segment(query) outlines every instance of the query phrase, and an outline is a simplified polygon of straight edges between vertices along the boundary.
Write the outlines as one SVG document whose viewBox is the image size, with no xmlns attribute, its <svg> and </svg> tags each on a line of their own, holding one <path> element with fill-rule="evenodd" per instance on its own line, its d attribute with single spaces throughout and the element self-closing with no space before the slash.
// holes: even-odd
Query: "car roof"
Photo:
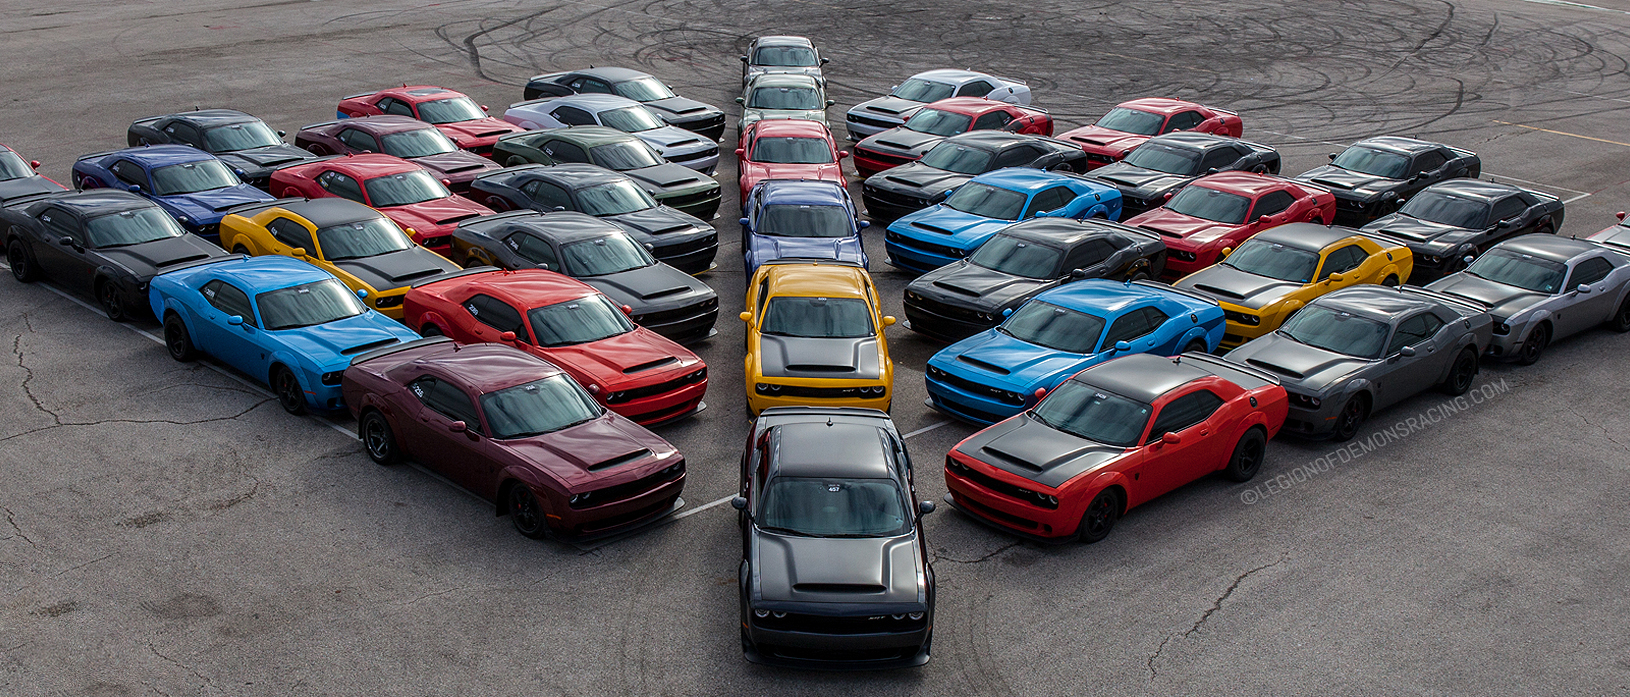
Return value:
<svg viewBox="0 0 1630 697">
<path fill-rule="evenodd" d="M 132 193 L 110 189 L 93 189 L 82 191 L 69 191 L 26 203 L 45 202 L 58 206 L 83 216 L 92 216 L 101 214 L 154 207 L 158 204 Z"/>
<path fill-rule="evenodd" d="M 1244 194 L 1254 197 L 1272 189 L 1283 188 L 1288 182 L 1284 179 L 1270 175 L 1241 171 L 1226 171 L 1203 176 L 1191 184 L 1228 192 Z"/>
<path fill-rule="evenodd" d="M 828 128 L 819 122 L 805 119 L 771 119 L 758 122 L 752 125 L 756 137 L 772 136 L 777 137 L 807 137 L 829 139 L 831 134 Z"/>
<path fill-rule="evenodd" d="M 278 204 L 269 208 L 282 209 L 304 219 L 319 228 L 383 217 L 383 213 L 357 202 L 337 197 L 326 197 Z"/>
<path fill-rule="evenodd" d="M 1007 107 L 1005 103 L 980 97 L 965 96 L 947 98 L 931 103 L 926 107 L 954 113 L 969 115 L 981 114 L 994 108 Z"/>
<path fill-rule="evenodd" d="M 408 116 L 386 114 L 342 119 L 332 123 L 337 127 L 356 126 L 361 130 L 374 134 L 385 134 L 436 128 L 432 125 Z"/>
<path fill-rule="evenodd" d="M 295 166 L 302 167 L 321 168 L 325 166 L 345 172 L 359 179 L 365 179 L 392 174 L 422 170 L 421 166 L 400 158 L 380 153 L 358 153 Z"/>
<path fill-rule="evenodd" d="M 441 295 L 458 290 L 467 289 L 493 296 L 520 306 L 523 312 L 534 307 L 596 295 L 598 291 L 580 281 L 555 272 L 542 269 L 523 269 L 514 271 L 500 270 L 453 277 L 442 280 L 419 284 L 414 288 Z"/>
<path fill-rule="evenodd" d="M 935 69 L 921 72 L 910 77 L 914 78 L 942 82 L 949 82 L 955 84 L 959 84 L 982 78 L 992 78 L 987 74 L 969 70 L 957 69 Z"/>
<path fill-rule="evenodd" d="M 1086 279 L 1052 288 L 1037 295 L 1035 299 L 1102 317 L 1114 317 L 1130 309 L 1144 305 L 1153 300 L 1173 298 L 1177 293 L 1164 291 L 1153 285 L 1125 283 L 1106 279 Z"/>
<path fill-rule="evenodd" d="M 806 37 L 789 35 L 768 35 L 756 38 L 753 43 L 758 47 L 782 45 L 792 45 L 813 47 L 813 42 Z"/>
<path fill-rule="evenodd" d="M 1209 370 L 1169 358 L 1147 354 L 1131 354 L 1093 366 L 1079 375 L 1089 384 L 1144 403 L 1152 403 L 1162 395 L 1195 380 L 1214 375 Z"/>
<path fill-rule="evenodd" d="M 454 90 L 434 85 L 413 85 L 401 87 L 388 88 L 377 93 L 386 93 L 408 97 L 416 101 L 430 101 L 436 99 L 445 99 L 464 95 Z"/>
<path fill-rule="evenodd" d="M 767 264 L 762 266 L 769 281 L 769 293 L 773 296 L 866 298 L 865 286 L 867 277 L 865 270 L 851 265 L 812 262 L 788 264 Z"/>
<path fill-rule="evenodd" d="M 1496 182 L 1464 178 L 1446 180 L 1428 187 L 1425 191 L 1448 193 L 1467 198 L 1475 198 L 1489 201 L 1523 190 L 1519 187 Z"/>
<path fill-rule="evenodd" d="M 1498 248 L 1530 255 L 1563 263 L 1583 254 L 1603 250 L 1600 245 L 1587 241 L 1543 233 L 1534 233 L 1513 238 L 1499 244 Z"/>
<path fill-rule="evenodd" d="M 592 67 L 584 69 L 570 71 L 571 74 L 580 74 L 603 78 L 611 82 L 618 82 L 650 76 L 650 74 L 634 69 L 610 66 L 611 67 Z"/>
<path fill-rule="evenodd" d="M 1032 136 L 991 129 L 981 129 L 962 133 L 952 136 L 942 141 L 958 145 L 971 146 L 983 149 L 995 150 L 1010 145 L 1023 142 L 1039 141 L 1044 140 Z"/>
<path fill-rule="evenodd" d="M 577 211 L 555 211 L 547 213 L 526 210 L 483 216 L 464 220 L 459 223 L 460 228 L 480 229 L 491 234 L 506 234 L 516 231 L 522 231 L 563 244 L 581 240 L 601 238 L 609 234 L 624 234 L 623 229 L 610 222 Z"/>
<path fill-rule="evenodd" d="M 483 343 L 464 345 L 449 342 L 440 347 L 439 351 L 417 358 L 414 362 L 427 367 L 436 368 L 455 376 L 470 387 L 482 393 L 492 392 L 560 374 L 565 372 L 549 362 L 512 347 L 495 343 Z"/>
<path fill-rule="evenodd" d="M 176 164 L 216 160 L 215 156 L 190 146 L 180 145 L 150 145 L 124 149 L 106 154 L 121 156 L 154 167 Z"/>
<path fill-rule="evenodd" d="M 238 110 L 219 108 L 213 108 L 173 114 L 169 115 L 170 118 L 203 126 L 214 126 L 247 122 L 260 122 L 259 118 Z"/>
<path fill-rule="evenodd" d="M 639 105 L 639 102 L 618 95 L 598 93 L 585 93 L 568 95 L 553 98 L 535 105 L 541 109 L 546 106 L 563 105 L 583 107 L 595 112 L 604 111 Z"/>
<path fill-rule="evenodd" d="M 848 201 L 844 187 L 837 183 L 828 181 L 776 180 L 763 181 L 761 196 L 765 205 L 788 204 L 821 205 L 845 205 Z"/>
<path fill-rule="evenodd" d="M 1033 218 L 1012 224 L 1000 230 L 996 234 L 1005 234 L 1047 245 L 1068 248 L 1085 240 L 1123 231 L 1091 220 L 1080 220 L 1064 218 Z"/>
<path fill-rule="evenodd" d="M 1053 171 L 1019 167 L 1009 167 L 984 173 L 975 177 L 970 181 L 1017 190 L 1038 189 L 1045 186 L 1058 184 L 1067 181 L 1084 181 L 1071 175 Z"/>
<path fill-rule="evenodd" d="M 819 87 L 821 83 L 814 77 L 809 75 L 796 73 L 767 73 L 754 76 L 747 86 L 751 88 L 766 88 Z"/>
<path fill-rule="evenodd" d="M 628 180 L 628 176 L 599 166 L 585 163 L 562 163 L 554 165 L 527 166 L 525 172 L 541 175 L 572 190 L 576 190 L 608 182 Z M 492 174 L 505 171 L 496 169 Z M 522 168 L 509 168 L 516 171 Z"/>
<path fill-rule="evenodd" d="M 1120 103 L 1116 106 L 1135 110 L 1170 115 L 1176 112 L 1198 108 L 1199 104 L 1182 100 L 1167 98 L 1152 97 L 1135 99 Z"/>
<path fill-rule="evenodd" d="M 1179 145 L 1201 149 L 1211 148 L 1221 144 L 1238 142 L 1238 139 L 1209 133 L 1202 133 L 1186 131 L 1178 131 L 1153 137 L 1147 142 L 1174 145 Z"/>
<path fill-rule="evenodd" d="M 1353 144 L 1406 153 L 1412 153 L 1444 147 L 1440 144 L 1398 136 L 1381 136 L 1363 140 Z"/>
<path fill-rule="evenodd" d="M 3 143 L 0 143 L 0 151 L 7 151 L 15 153 L 16 151 Z"/>
<path fill-rule="evenodd" d="M 242 290 L 251 295 L 334 278 L 332 274 L 302 260 L 280 255 L 264 255 L 244 259 L 236 263 L 229 262 L 210 265 L 207 269 L 225 280 L 232 280 Z"/>
<path fill-rule="evenodd" d="M 1281 244 L 1295 249 L 1314 250 L 1321 250 L 1336 242 L 1354 236 L 1363 236 L 1361 232 L 1355 229 L 1338 226 L 1326 226 L 1319 224 L 1303 222 L 1283 224 L 1260 232 L 1252 238 Z"/>
<path fill-rule="evenodd" d="M 884 429 L 876 425 L 829 419 L 780 424 L 772 427 L 773 450 L 770 476 L 869 478 L 894 478 L 895 474 L 883 438 Z"/>
<path fill-rule="evenodd" d="M 548 129 L 537 131 L 525 131 L 516 133 L 512 136 L 532 138 L 546 136 L 576 143 L 588 147 L 640 139 L 634 135 L 608 127 L 595 125 L 582 125 Z"/>
<path fill-rule="evenodd" d="M 1367 284 L 1333 291 L 1314 300 L 1314 304 L 1386 322 L 1398 316 L 1415 310 L 1432 308 L 1438 304 L 1426 295 L 1406 292 L 1400 289 Z"/>
</svg>

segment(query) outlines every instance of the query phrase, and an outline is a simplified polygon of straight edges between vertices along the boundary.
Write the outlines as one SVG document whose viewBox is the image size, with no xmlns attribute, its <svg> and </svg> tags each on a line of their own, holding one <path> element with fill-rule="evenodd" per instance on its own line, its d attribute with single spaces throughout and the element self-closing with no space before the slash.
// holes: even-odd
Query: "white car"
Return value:
<svg viewBox="0 0 1630 697">
<path fill-rule="evenodd" d="M 926 104 L 952 97 L 972 96 L 1028 107 L 1031 102 L 1031 90 L 1024 82 L 966 70 L 940 69 L 920 73 L 893 87 L 889 95 L 870 100 L 854 107 L 846 114 L 846 124 L 850 140 L 857 141 L 869 136 L 901 125 Z"/>
<path fill-rule="evenodd" d="M 718 143 L 691 131 L 668 125 L 658 114 L 645 105 L 620 96 L 605 94 L 577 94 L 567 96 L 542 98 L 512 104 L 503 115 L 503 120 L 530 130 L 535 130 L 588 125 L 600 125 L 633 134 L 652 146 L 667 160 L 712 175 L 719 159 Z"/>
</svg>

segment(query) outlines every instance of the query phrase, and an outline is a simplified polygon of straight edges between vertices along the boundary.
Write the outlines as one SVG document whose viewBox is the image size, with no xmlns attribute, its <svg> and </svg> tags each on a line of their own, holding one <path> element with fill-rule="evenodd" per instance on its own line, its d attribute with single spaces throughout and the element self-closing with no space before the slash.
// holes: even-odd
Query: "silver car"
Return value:
<svg viewBox="0 0 1630 697">
<path fill-rule="evenodd" d="M 845 118 L 849 140 L 856 141 L 901 125 L 925 105 L 952 97 L 979 97 L 1024 106 L 1031 104 L 1031 90 L 1024 82 L 969 70 L 937 69 L 919 73 L 892 87 L 889 94 L 866 101 L 849 110 Z"/>
<path fill-rule="evenodd" d="M 637 136 L 653 147 L 667 160 L 710 175 L 715 171 L 719 156 L 718 144 L 705 136 L 671 125 L 649 107 L 627 98 L 609 94 L 576 94 L 566 96 L 541 98 L 512 104 L 503 115 L 503 120 L 529 130 L 548 129 L 577 126 L 605 126 Z"/>
</svg>

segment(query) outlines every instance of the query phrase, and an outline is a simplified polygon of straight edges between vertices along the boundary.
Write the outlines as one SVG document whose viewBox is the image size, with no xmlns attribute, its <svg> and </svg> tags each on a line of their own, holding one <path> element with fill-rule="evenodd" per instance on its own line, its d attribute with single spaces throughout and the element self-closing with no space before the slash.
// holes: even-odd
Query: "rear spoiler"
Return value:
<svg viewBox="0 0 1630 697">
<path fill-rule="evenodd" d="M 417 339 L 392 346 L 363 353 L 351 359 L 350 365 L 354 366 L 360 363 L 409 350 L 453 342 L 453 339 L 442 337 L 430 337 Z"/>
<path fill-rule="evenodd" d="M 1582 240 L 1622 255 L 1630 255 L 1630 242 L 1622 241 L 1615 239 L 1605 239 L 1601 240 L 1587 238 Z M 41 196 L 37 194 L 29 196 L 19 200 L 34 200 Z M 11 201 L 7 201 L 6 205 L 11 205 Z"/>
<path fill-rule="evenodd" d="M 105 157 L 121 151 L 117 150 L 111 150 L 109 151 L 105 151 L 92 153 L 80 156 L 81 157 L 76 158 L 76 163 L 95 158 Z"/>
<path fill-rule="evenodd" d="M 372 92 L 367 92 L 354 94 L 345 96 L 340 99 L 345 100 L 358 98 L 372 95 L 379 93 L 376 91 Z"/>
<path fill-rule="evenodd" d="M 77 193 L 70 190 L 56 191 L 41 192 L 26 194 L 0 200 L 0 206 L 9 207 L 19 206 L 69 193 Z"/>
<path fill-rule="evenodd" d="M 1154 290 L 1179 294 L 1200 301 L 1209 305 L 1220 306 L 1219 301 L 1213 297 L 1190 290 L 1147 280 L 1132 281 L 1132 285 L 1143 286 Z"/>
<path fill-rule="evenodd" d="M 1462 156 L 1476 156 L 1476 153 L 1471 151 L 1451 146 L 1445 145 L 1445 147 L 1457 155 Z"/>
<path fill-rule="evenodd" d="M 510 104 L 508 108 L 512 109 L 519 107 L 542 103 L 558 99 L 561 98 L 558 96 L 547 96 L 530 100 L 526 100 Z"/>
<path fill-rule="evenodd" d="M 1225 360 L 1203 352 L 1185 352 L 1179 357 L 1181 360 L 1199 364 L 1214 375 L 1227 379 L 1227 375 L 1222 374 L 1222 371 L 1231 371 L 1254 377 L 1274 385 L 1282 385 L 1279 377 L 1269 372 L 1250 366 Z"/>
<path fill-rule="evenodd" d="M 148 117 L 134 120 L 131 125 L 143 125 L 155 122 L 165 117 L 164 114 L 160 116 Z"/>
<path fill-rule="evenodd" d="M 245 261 L 250 258 L 248 255 L 234 253 L 221 256 L 181 263 L 164 269 L 155 275 L 155 277 L 207 265 L 232 261 Z"/>
<path fill-rule="evenodd" d="M 1471 310 L 1474 314 L 1488 312 L 1492 306 L 1481 301 L 1444 292 L 1431 290 L 1425 288 L 1400 285 L 1395 287 L 1401 292 L 1432 299 L 1450 305 Z"/>
<path fill-rule="evenodd" d="M 463 220 L 456 224 L 458 228 L 472 227 L 488 223 L 511 219 L 535 216 L 541 217 L 545 214 L 531 209 L 516 210 L 479 216 Z"/>
<path fill-rule="evenodd" d="M 1093 218 L 1076 220 L 1081 223 L 1090 224 L 1113 229 L 1120 232 L 1152 240 L 1161 241 L 1164 245 L 1164 239 L 1160 234 L 1150 230 L 1126 224 L 1122 222 Z"/>
<path fill-rule="evenodd" d="M 338 119 L 329 121 L 314 123 L 303 126 L 298 130 L 305 130 L 320 127 L 332 125 L 339 123 Z"/>
<path fill-rule="evenodd" d="M 529 164 L 519 165 L 492 170 L 484 171 L 475 177 L 479 179 L 490 177 L 501 174 L 509 174 L 521 171 L 550 167 L 552 165 L 547 165 L 533 163 Z"/>
<path fill-rule="evenodd" d="M 1297 179 L 1281 175 L 1269 174 L 1260 175 L 1280 180 L 1303 189 L 1309 189 L 1334 194 L 1333 190 L 1327 186 L 1309 181 L 1305 180 Z"/>
<path fill-rule="evenodd" d="M 435 283 L 462 277 L 497 271 L 501 271 L 497 267 L 489 266 L 479 266 L 452 272 L 445 273 L 426 280 L 413 283 L 408 286 L 411 290 Z"/>
<path fill-rule="evenodd" d="M 1411 244 L 1408 240 L 1385 233 L 1377 231 L 1364 231 L 1348 228 L 1352 230 L 1352 234 L 1369 239 L 1380 244 L 1406 248 L 1410 248 Z M 1339 226 L 1330 226 L 1334 228 Z"/>
<path fill-rule="evenodd" d="M 863 269 L 862 265 L 856 262 L 846 261 L 827 258 L 805 257 L 784 257 L 763 262 L 759 266 L 802 264 L 810 264 L 840 266 Z"/>
<path fill-rule="evenodd" d="M 276 207 L 281 207 L 310 200 L 305 198 L 282 198 L 269 202 L 252 202 L 231 206 L 222 211 L 223 215 L 238 215 L 246 217 Z"/>
<path fill-rule="evenodd" d="M 1222 108 L 1209 105 L 1202 105 L 1207 109 L 1218 113 L 1233 116 L 1238 116 L 1237 111 Z"/>
<path fill-rule="evenodd" d="M 330 155 L 309 159 L 304 159 L 273 166 L 274 171 L 290 168 L 303 165 L 308 165 L 328 161 L 345 157 L 345 155 Z"/>
</svg>

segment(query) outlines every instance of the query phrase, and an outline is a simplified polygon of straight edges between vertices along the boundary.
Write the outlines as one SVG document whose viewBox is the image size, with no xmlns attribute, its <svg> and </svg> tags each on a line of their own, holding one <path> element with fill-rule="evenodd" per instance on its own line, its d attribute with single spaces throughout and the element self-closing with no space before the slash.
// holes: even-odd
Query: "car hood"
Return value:
<svg viewBox="0 0 1630 697">
<path fill-rule="evenodd" d="M 693 277 L 665 264 L 658 263 L 641 268 L 602 276 L 578 278 L 583 282 L 600 291 L 618 303 L 634 308 L 636 315 L 657 306 L 683 306 L 703 301 L 715 295 L 714 291 L 705 284 Z"/>
<path fill-rule="evenodd" d="M 341 369 L 348 365 L 352 357 L 366 351 L 387 347 L 396 343 L 415 340 L 418 336 L 401 324 L 376 312 L 366 312 L 345 319 L 312 326 L 268 332 L 301 354 L 311 359 L 326 372 Z"/>
<path fill-rule="evenodd" d="M 540 348 L 547 360 L 570 366 L 589 377 L 585 382 L 597 383 L 608 391 L 615 391 L 620 383 L 667 373 L 684 371 L 695 366 L 697 361 L 692 354 L 671 341 L 645 329 L 637 328 L 632 331 L 597 341 L 569 346 Z M 680 359 L 669 364 L 669 369 L 661 371 L 638 371 L 633 377 L 625 370 L 662 360 L 669 358 Z"/>
<path fill-rule="evenodd" d="M 744 161 L 741 165 L 739 175 L 749 192 L 751 185 L 766 179 L 777 179 L 823 181 L 845 184 L 840 165 L 836 163 L 820 164 L 801 164 L 763 163 Z"/>
<path fill-rule="evenodd" d="M 998 231 L 1014 223 L 1009 221 L 986 218 L 970 214 L 950 208 L 941 203 L 927 208 L 913 212 L 890 224 L 889 229 L 899 234 L 922 239 L 938 244 L 967 249 L 976 247 Z"/>
<path fill-rule="evenodd" d="M 1219 264 L 1201 270 L 1178 281 L 1175 286 L 1199 291 L 1227 303 L 1255 310 L 1283 300 L 1288 295 L 1304 287 L 1301 283 L 1279 280 L 1244 272 L 1229 266 Z"/>
<path fill-rule="evenodd" d="M 692 230 L 701 227 L 711 227 L 697 219 L 674 209 L 659 205 L 650 208 L 619 215 L 602 218 L 636 234 L 637 240 L 640 235 L 651 236 Z"/>
<path fill-rule="evenodd" d="M 1053 429 L 1025 414 L 1021 414 L 986 429 L 968 438 L 956 449 L 991 466 L 1056 489 L 1072 478 L 1108 464 L 1130 453 L 1127 449 L 1099 443 Z"/>
<path fill-rule="evenodd" d="M 934 356 L 932 362 L 941 369 L 951 373 L 973 378 L 979 383 L 1001 385 L 1027 396 L 1038 387 L 1051 388 L 1069 376 L 1101 361 L 1106 356 L 1063 352 L 1023 341 L 995 329 L 991 329 L 954 343 Z"/>
<path fill-rule="evenodd" d="M 217 153 L 216 157 L 224 161 L 230 166 L 240 169 L 251 175 L 261 171 L 292 163 L 315 159 L 317 155 L 291 145 L 281 143 L 259 148 L 222 153 Z"/>
<path fill-rule="evenodd" d="M 748 108 L 743 111 L 741 123 L 745 125 L 761 120 L 776 119 L 789 119 L 810 120 L 826 123 L 826 109 L 801 110 Z"/>
<path fill-rule="evenodd" d="M 1414 218 L 1397 213 L 1393 213 L 1364 226 L 1364 231 L 1375 231 L 1401 238 L 1411 242 L 1425 243 L 1440 242 L 1448 243 L 1473 232 L 1469 230 Z"/>
<path fill-rule="evenodd" d="M 929 272 L 912 281 L 908 286 L 909 290 L 947 301 L 951 304 L 993 311 L 1010 305 L 1053 285 L 1055 281 L 1044 279 L 1034 279 L 1010 275 L 973 264 L 965 259 Z"/>
<path fill-rule="evenodd" d="M 427 280 L 446 272 L 457 271 L 459 267 L 437 254 L 421 247 L 412 248 L 366 258 L 331 261 L 334 266 L 378 291 L 388 290 Z"/>
<path fill-rule="evenodd" d="M 657 110 L 664 116 L 670 115 L 691 119 L 709 112 L 722 113 L 719 109 L 704 103 L 679 96 L 647 102 L 642 103 L 647 107 Z"/>
<path fill-rule="evenodd" d="M 851 109 L 850 113 L 874 116 L 902 121 L 909 118 L 926 105 L 925 104 L 891 95 L 887 95 L 866 101 Z"/>
<path fill-rule="evenodd" d="M 915 532 L 896 537 L 870 538 L 824 538 L 789 536 L 755 531 L 753 548 L 755 579 L 754 585 L 760 600 L 847 603 L 919 603 L 918 580 L 921 568 Z"/>
<path fill-rule="evenodd" d="M 107 262 L 126 269 L 140 281 L 145 281 L 169 267 L 182 263 L 228 255 L 220 247 L 192 234 L 183 235 L 131 246 L 96 250 L 95 253 Z"/>
<path fill-rule="evenodd" d="M 654 166 L 623 171 L 622 173 L 634 179 L 652 195 L 684 194 L 696 190 L 717 187 L 716 181 L 691 168 L 671 162 L 664 162 Z"/>
<path fill-rule="evenodd" d="M 665 126 L 632 134 L 660 149 L 683 148 L 714 144 L 710 140 L 693 132 L 673 126 Z"/>
<path fill-rule="evenodd" d="M 867 183 L 887 189 L 912 191 L 928 197 L 956 188 L 972 179 L 974 175 L 960 174 L 929 167 L 919 161 L 905 164 L 876 175 L 868 179 Z"/>
<path fill-rule="evenodd" d="M 509 133 L 520 132 L 522 129 L 499 118 L 488 117 L 452 123 L 436 124 L 437 128 L 456 141 L 460 139 L 471 140 L 499 136 Z"/>
<path fill-rule="evenodd" d="M 1188 242 L 1190 246 L 1203 245 L 1228 236 L 1241 228 L 1243 224 L 1226 224 L 1202 219 L 1173 211 L 1166 208 L 1156 208 L 1126 221 L 1127 224 L 1157 232 L 1170 244 L 1178 239 Z"/>
<path fill-rule="evenodd" d="M 1271 372 L 1277 376 L 1287 389 L 1317 395 L 1336 384 L 1341 378 L 1372 363 L 1371 361 L 1303 344 L 1278 334 L 1270 334 L 1244 344 L 1229 353 L 1228 360 Z"/>
<path fill-rule="evenodd" d="M 1470 299 L 1490 306 L 1489 313 L 1495 318 L 1502 321 L 1511 317 L 1522 310 L 1552 297 L 1548 294 L 1528 290 L 1487 280 L 1467 273 L 1462 272 L 1450 275 L 1428 285 L 1428 289 Z"/>
<path fill-rule="evenodd" d="M 215 223 L 224 215 L 224 211 L 234 206 L 251 203 L 268 202 L 274 200 L 271 196 L 246 184 L 239 184 L 233 186 L 187 194 L 158 197 L 156 199 L 176 209 L 182 214 L 189 216 L 193 223 Z"/>
<path fill-rule="evenodd" d="M 1124 192 L 1134 193 L 1135 198 L 1148 198 L 1155 194 L 1167 192 L 1181 187 L 1194 180 L 1195 176 L 1169 174 L 1130 165 L 1120 161 L 1092 171 L 1089 176 L 1116 187 Z"/>
<path fill-rule="evenodd" d="M 460 175 L 465 178 L 472 177 L 481 171 L 501 168 L 498 164 L 476 154 L 463 150 L 456 150 L 448 153 L 441 153 L 412 159 L 411 161 L 441 175 Z"/>
<path fill-rule="evenodd" d="M 1296 178 L 1326 187 L 1339 196 L 1351 197 L 1355 196 L 1364 197 L 1372 196 L 1392 189 L 1403 183 L 1402 181 L 1355 172 L 1330 165 L 1324 165 L 1303 173 Z"/>
<path fill-rule="evenodd" d="M 866 380 L 881 378 L 882 373 L 877 339 L 873 337 L 845 338 L 814 338 L 761 335 L 758 356 L 761 376 L 772 377 Z"/>
<path fill-rule="evenodd" d="M 481 205 L 460 196 L 455 195 L 439 199 L 401 206 L 378 209 L 399 225 L 422 233 L 455 227 L 459 221 L 482 215 L 490 215 L 493 211 Z"/>
<path fill-rule="evenodd" d="M 832 259 L 863 264 L 863 251 L 859 237 L 825 238 L 807 238 L 753 235 L 750 239 L 750 251 L 756 263 L 783 258 L 805 258 Z"/>
<path fill-rule="evenodd" d="M 818 66 L 799 67 L 795 66 L 753 66 L 749 65 L 746 72 L 747 78 L 744 82 L 749 81 L 754 77 L 761 75 L 806 75 L 816 78 L 819 82 L 823 77 L 822 69 Z"/>
<path fill-rule="evenodd" d="M 901 126 L 867 137 L 858 143 L 856 147 L 864 147 L 884 152 L 899 153 L 907 153 L 914 157 L 920 157 L 935 145 L 944 140 L 944 137 L 916 131 Z"/>
<path fill-rule="evenodd" d="M 1110 153 L 1117 155 L 1122 151 L 1134 148 L 1149 140 L 1150 136 L 1141 135 L 1112 130 L 1094 125 L 1088 125 L 1064 133 L 1059 138 L 1083 145 L 1087 149 L 1097 152 Z"/>
<path fill-rule="evenodd" d="M 33 194 L 61 192 L 67 190 L 48 178 L 38 175 L 34 175 L 4 181 L 0 181 L 0 201 Z"/>
<path fill-rule="evenodd" d="M 553 475 L 570 490 L 593 489 L 602 481 L 629 471 L 634 465 L 650 462 L 653 457 L 674 453 L 674 449 L 666 441 L 628 420 L 617 416 L 608 410 L 600 417 L 556 432 L 525 438 L 493 441 L 499 447 Z M 591 472 L 591 467 L 621 459 L 629 459 L 627 463 Z M 650 454 L 640 457 L 642 451 Z M 670 461 L 671 455 L 662 461 Z"/>
</svg>

